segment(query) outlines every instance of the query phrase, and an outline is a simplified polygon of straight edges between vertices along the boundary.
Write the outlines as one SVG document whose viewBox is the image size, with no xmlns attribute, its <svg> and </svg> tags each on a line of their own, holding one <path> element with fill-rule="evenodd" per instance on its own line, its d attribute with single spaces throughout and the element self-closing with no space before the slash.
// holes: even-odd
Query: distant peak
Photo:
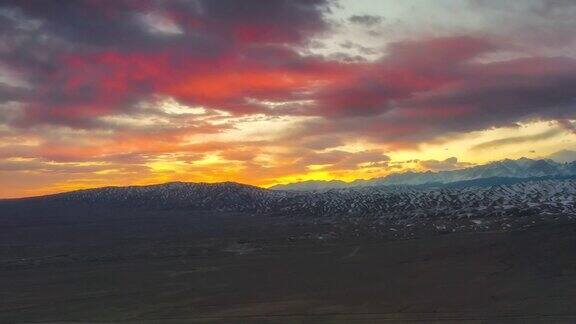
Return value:
<svg viewBox="0 0 576 324">
<path fill-rule="evenodd" d="M 576 175 L 576 169 L 567 164 L 560 164 L 549 159 L 534 159 L 523 157 L 515 160 L 507 158 L 502 160 L 494 161 L 481 165 L 477 165 L 462 169 L 445 171 L 429 171 L 415 172 L 411 170 L 404 172 L 392 173 L 386 176 L 375 178 L 368 180 L 357 180 L 349 183 L 329 181 L 308 181 L 286 185 L 272 187 L 272 189 L 297 190 L 304 191 L 335 189 L 346 187 L 359 186 L 379 186 L 402 185 L 419 185 L 435 183 L 448 183 L 461 181 L 482 179 L 498 177 L 499 178 L 525 178 L 547 176 L 559 176 Z"/>
</svg>

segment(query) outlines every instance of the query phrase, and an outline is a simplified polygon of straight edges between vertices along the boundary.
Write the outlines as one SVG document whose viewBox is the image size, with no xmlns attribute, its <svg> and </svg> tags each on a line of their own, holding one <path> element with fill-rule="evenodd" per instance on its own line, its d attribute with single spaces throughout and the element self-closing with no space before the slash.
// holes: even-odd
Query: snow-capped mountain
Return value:
<svg viewBox="0 0 576 324">
<path fill-rule="evenodd" d="M 419 185 L 433 183 L 441 183 L 443 184 L 469 180 L 492 178 L 496 177 L 505 178 L 525 178 L 555 176 L 565 176 L 576 175 L 576 162 L 566 163 L 558 163 L 548 159 L 535 160 L 526 158 L 522 158 L 517 160 L 512 160 L 508 159 L 494 162 L 484 165 L 476 166 L 459 170 L 435 172 L 408 172 L 392 174 L 384 177 L 365 180 L 358 180 L 348 183 L 340 181 L 311 181 L 282 185 L 278 185 L 271 188 L 277 190 L 312 191 L 318 191 L 350 187 L 398 185 Z"/>
<path fill-rule="evenodd" d="M 421 232 L 436 233 L 488 230 L 509 230 L 524 229 L 538 224 L 572 222 L 576 219 L 576 177 L 561 178 L 489 178 L 451 183 L 447 185 L 411 185 L 361 186 L 321 191 L 283 191 L 266 189 L 234 183 L 174 183 L 136 187 L 114 187 L 85 190 L 33 198 L 0 200 L 0 225 L 6 228 L 13 226 L 35 226 L 39 224 L 51 224 L 56 221 L 78 223 L 104 219 L 112 223 L 116 218 L 135 217 L 130 215 L 148 215 L 153 218 L 174 215 L 193 217 L 197 215 L 226 215 L 256 217 L 268 220 L 281 228 L 301 225 L 322 233 L 320 237 L 341 237 L 338 235 L 373 235 L 377 237 L 408 238 Z M 311 233 L 306 230 L 298 235 L 305 236 Z M 330 230 L 323 231 L 321 226 L 329 226 Z"/>
<path fill-rule="evenodd" d="M 472 182 L 465 182 L 461 185 L 445 186 L 406 186 L 406 185 L 359 187 L 336 189 L 320 192 L 270 190 L 236 183 L 171 183 L 159 185 L 132 187 L 113 187 L 78 191 L 42 197 L 0 201 L 0 208 L 29 205 L 90 208 L 90 206 L 112 208 L 142 208 L 148 210 L 191 210 L 245 212 L 268 214 L 299 215 L 320 217 L 337 215 L 358 216 L 390 215 L 397 217 L 402 214 L 431 216 L 473 214 L 478 217 L 497 215 L 514 211 L 519 213 L 532 211 L 571 214 L 576 214 L 576 178 L 559 180 L 539 180 L 529 179 L 510 184 L 480 186 Z M 529 168 L 539 164 L 522 161 L 511 165 L 516 166 L 520 163 L 527 163 Z"/>
<path fill-rule="evenodd" d="M 164 184 L 145 186 L 111 187 L 83 190 L 32 199 L 46 200 L 52 203 L 72 203 L 95 204 L 107 206 L 125 206 L 153 208 L 219 210 L 236 210 L 240 211 L 251 210 L 265 210 L 272 200 L 276 200 L 286 196 L 286 192 L 272 191 L 257 187 L 232 182 L 214 183 L 197 183 L 173 182 Z"/>
<path fill-rule="evenodd" d="M 521 182 L 509 185 L 500 185 L 485 187 L 435 188 L 420 188 L 408 186 L 384 187 L 363 187 L 332 190 L 319 193 L 305 193 L 295 196 L 290 204 L 285 204 L 284 208 L 290 208 L 295 213 L 303 210 L 307 213 L 318 215 L 339 215 L 344 214 L 360 216 L 365 215 L 415 215 L 438 216 L 450 215 L 457 216 L 473 215 L 475 217 L 496 216 L 513 212 L 533 212 L 576 213 L 576 179 L 568 180 L 549 180 Z"/>
</svg>

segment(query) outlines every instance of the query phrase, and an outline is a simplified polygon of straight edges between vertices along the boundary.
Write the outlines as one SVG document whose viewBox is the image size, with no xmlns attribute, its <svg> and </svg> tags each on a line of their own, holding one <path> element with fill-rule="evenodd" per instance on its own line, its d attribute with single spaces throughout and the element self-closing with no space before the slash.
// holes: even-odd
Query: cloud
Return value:
<svg viewBox="0 0 576 324">
<path fill-rule="evenodd" d="M 474 60 L 484 54 L 496 51 L 503 46 L 481 38 L 460 37 L 393 44 L 388 54 L 365 70 L 356 69 L 357 75 L 343 82 L 337 82 L 319 91 L 312 112 L 325 118 L 306 122 L 293 131 L 301 136 L 312 136 L 334 134 L 360 137 L 377 143 L 386 143 L 390 148 L 413 147 L 425 142 L 433 142 L 453 134 L 514 125 L 518 122 L 540 121 L 556 121 L 575 118 L 576 78 L 576 60 L 571 58 L 551 57 L 521 58 L 495 62 L 481 62 Z"/>
<path fill-rule="evenodd" d="M 306 140 L 301 144 L 303 147 L 315 150 L 322 150 L 326 149 L 340 146 L 344 144 L 344 139 L 334 136 L 316 136 L 318 137 L 311 138 Z"/>
<path fill-rule="evenodd" d="M 383 18 L 379 16 L 371 15 L 353 15 L 348 18 L 348 20 L 352 23 L 365 26 L 368 27 L 372 27 L 379 24 L 383 21 Z"/>
<path fill-rule="evenodd" d="M 16 102 L 21 100 L 25 98 L 29 95 L 29 90 L 23 87 L 14 86 L 10 85 L 0 82 L 0 104 L 11 102 Z"/>
<path fill-rule="evenodd" d="M 0 7 L 2 22 L 6 27 L 0 35 L 4 45 L 0 57 L 0 61 L 17 69 L 19 74 L 36 89 L 24 97 L 11 88 L 0 88 L 0 100 L 18 99 L 25 104 L 25 114 L 17 125 L 23 128 L 39 124 L 53 124 L 81 128 L 94 128 L 94 118 L 126 112 L 139 102 L 149 100 L 151 95 L 166 95 L 191 105 L 204 105 L 239 114 L 262 112 L 265 108 L 251 103 L 248 98 L 286 98 L 309 86 L 324 73 L 316 69 L 314 60 L 303 58 L 287 45 L 294 46 L 329 28 L 324 16 L 329 9 L 327 0 L 308 0 L 236 1 L 118 1 L 108 3 L 80 0 L 66 3 L 5 1 Z M 144 26 L 142 16 L 162 17 L 155 24 L 171 24 L 181 32 L 174 35 L 163 33 L 150 33 L 150 26 Z"/>
<path fill-rule="evenodd" d="M 576 22 L 572 18 L 576 12 L 576 2 L 568 0 L 540 0 L 518 1 L 478 0 L 468 0 L 472 10 L 483 13 L 483 18 L 486 19 L 484 29 L 493 33 L 506 37 L 512 41 L 525 47 L 529 46 L 535 48 L 560 48 L 571 45 L 576 39 L 572 31 L 576 26 Z"/>
<path fill-rule="evenodd" d="M 567 163 L 571 162 L 576 161 L 576 151 L 570 150 L 562 150 L 552 154 L 547 157 L 548 158 L 560 163 Z"/>
<path fill-rule="evenodd" d="M 576 84 L 576 59 L 537 57 L 485 63 L 475 60 L 484 55 L 508 49 L 507 45 L 484 36 L 459 36 L 403 41 L 389 44 L 386 52 L 377 61 L 346 63 L 325 57 L 308 56 L 291 47 L 329 28 L 324 16 L 329 7 L 326 1 L 277 1 L 267 2 L 249 1 L 240 7 L 232 1 L 186 3 L 172 2 L 166 4 L 121 2 L 109 7 L 81 1 L 67 4 L 56 13 L 45 2 L 12 6 L 22 11 L 23 17 L 32 17 L 44 24 L 43 33 L 76 44 L 59 51 L 49 42 L 51 57 L 47 60 L 30 57 L 21 58 L 9 50 L 6 59 L 39 67 L 31 70 L 23 67 L 36 87 L 34 94 L 21 98 L 24 113 L 11 124 L 16 127 L 31 127 L 44 124 L 86 129 L 113 127 L 102 121 L 102 117 L 132 114 L 140 103 L 153 100 L 154 96 L 169 97 L 185 105 L 226 111 L 235 115 L 292 115 L 313 116 L 321 118 L 301 126 L 312 136 L 345 133 L 377 142 L 384 142 L 391 147 L 413 146 L 451 134 L 509 125 L 527 119 L 551 120 L 572 118 Z M 151 35 L 133 16 L 151 12 L 162 16 L 183 30 L 183 35 Z M 138 36 L 126 42 L 108 43 L 107 39 L 122 40 L 124 34 Z M 93 22 L 82 17 L 87 8 L 96 11 Z M 268 103 L 286 103 L 291 101 L 308 103 L 273 107 Z M 375 21 L 372 16 L 356 16 L 353 21 Z M 119 31 L 118 37 L 109 37 L 115 24 Z"/>
<path fill-rule="evenodd" d="M 456 157 L 452 157 L 441 161 L 437 160 L 427 160 L 419 161 L 418 163 L 420 167 L 426 170 L 435 171 L 446 171 L 462 169 L 470 166 L 474 164 L 463 162 L 459 162 Z"/>
<path fill-rule="evenodd" d="M 332 150 L 325 152 L 320 152 L 320 153 L 311 151 L 304 153 L 303 156 L 296 158 L 295 164 L 304 169 L 311 166 L 323 166 L 323 169 L 332 171 L 345 170 L 354 170 L 361 167 L 361 165 L 368 167 L 386 167 L 390 158 L 380 150 L 368 150 L 356 152 L 350 152 L 339 150 Z"/>
<path fill-rule="evenodd" d="M 559 122 L 559 124 L 567 130 L 575 134 L 576 134 L 576 127 L 572 121 L 567 119 L 561 119 L 557 121 Z"/>
<path fill-rule="evenodd" d="M 0 172 L 29 172 L 40 173 L 71 174 L 88 174 L 96 172 L 111 171 L 124 173 L 135 172 L 146 172 L 148 168 L 141 166 L 127 165 L 121 166 L 106 164 L 96 164 L 86 165 L 75 163 L 55 163 L 39 159 L 32 159 L 20 161 L 6 160 L 0 159 Z"/>
<path fill-rule="evenodd" d="M 528 143 L 545 140 L 556 136 L 564 132 L 562 129 L 553 129 L 537 134 L 531 135 L 519 136 L 503 138 L 490 141 L 479 144 L 472 147 L 471 150 L 476 151 L 480 151 L 502 146 L 513 145 L 524 143 Z"/>
<path fill-rule="evenodd" d="M 273 0 L 269 1 L 247 0 L 240 3 L 230 0 L 171 1 L 167 2 L 145 1 L 116 1 L 110 3 L 81 0 L 62 3 L 9 1 L 4 1 L 4 8 L 14 8 L 20 11 L 26 16 L 41 21 L 44 30 L 71 42 L 102 47 L 116 46 L 141 49 L 161 45 L 175 41 L 171 38 L 166 39 L 154 33 L 150 33 L 150 29 L 142 25 L 141 15 L 152 14 L 162 18 L 158 24 L 172 24 L 184 31 L 183 37 L 193 41 L 195 37 L 186 35 L 196 32 L 201 33 L 200 37 L 208 41 L 229 40 L 244 42 L 268 42 L 289 43 L 302 41 L 309 34 L 318 32 L 328 27 L 322 17 L 327 8 L 327 0 Z"/>
</svg>

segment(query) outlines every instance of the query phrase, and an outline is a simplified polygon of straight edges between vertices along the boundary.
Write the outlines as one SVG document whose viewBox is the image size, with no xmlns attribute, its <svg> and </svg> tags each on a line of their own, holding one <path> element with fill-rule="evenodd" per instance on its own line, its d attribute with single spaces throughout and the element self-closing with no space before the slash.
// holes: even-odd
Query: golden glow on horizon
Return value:
<svg viewBox="0 0 576 324">
<path fill-rule="evenodd" d="M 557 123 L 537 122 L 522 124 L 517 127 L 499 128 L 456 135 L 431 144 L 424 144 L 417 148 L 401 149 L 385 153 L 390 157 L 390 164 L 396 168 L 371 167 L 369 163 L 360 163 L 355 170 L 332 170 L 329 164 L 310 164 L 303 170 L 291 170 L 291 163 L 283 160 L 282 155 L 288 153 L 279 142 L 277 146 L 263 146 L 261 152 L 252 148 L 245 149 L 239 156 L 246 159 L 254 152 L 252 160 L 265 170 L 250 170 L 251 166 L 242 166 L 245 161 L 227 159 L 225 153 L 235 148 L 233 140 L 259 134 L 258 139 L 266 139 L 275 134 L 273 129 L 287 129 L 295 122 L 289 118 L 267 120 L 248 120 L 226 133 L 197 136 L 192 138 L 194 142 L 208 141 L 212 138 L 220 140 L 226 139 L 232 146 L 215 147 L 216 152 L 204 154 L 199 158 L 192 160 L 178 154 L 159 154 L 152 161 L 145 164 L 146 171 L 127 171 L 117 166 L 101 162 L 60 163 L 50 162 L 52 166 L 99 167 L 103 168 L 71 179 L 59 174 L 43 174 L 41 170 L 27 172 L 31 175 L 55 180 L 51 183 L 35 188 L 28 187 L 17 190 L 10 186 L 0 189 L 0 197 L 14 197 L 47 194 L 51 193 L 104 186 L 144 185 L 174 181 L 209 182 L 234 181 L 266 187 L 279 184 L 310 180 L 342 180 L 348 182 L 358 179 L 367 179 L 407 170 L 425 170 L 412 160 L 444 160 L 451 157 L 457 157 L 459 161 L 474 164 L 481 164 L 500 159 L 525 157 L 542 158 L 561 149 L 576 149 L 574 134 L 562 128 Z M 341 151 L 356 152 L 382 148 L 377 145 L 357 140 L 336 148 Z M 498 144 L 498 140 L 523 137 L 535 139 L 505 144 Z M 34 162 L 34 158 L 17 157 L 9 159 L 14 162 Z M 482 149 L 474 149 L 480 146 L 496 142 L 493 147 Z M 548 134 L 540 139 L 538 134 Z M 317 152 L 328 152 L 333 149 L 328 149 Z"/>
<path fill-rule="evenodd" d="M 422 144 L 418 150 L 398 151 L 390 154 L 393 160 L 408 160 L 417 159 L 426 160 L 431 159 L 442 160 L 453 156 L 463 161 L 478 164 L 487 163 L 491 161 L 506 159 L 516 159 L 521 157 L 538 158 L 543 158 L 572 144 L 576 144 L 574 140 L 575 135 L 568 131 L 561 128 L 557 123 L 546 122 L 522 123 L 518 127 L 498 128 L 461 134 L 457 134 L 441 143 L 437 144 Z M 546 133 L 551 132 L 550 137 L 537 140 L 528 140 L 523 142 L 495 145 L 489 148 L 475 150 L 474 147 L 486 143 L 508 138 L 527 137 Z"/>
</svg>

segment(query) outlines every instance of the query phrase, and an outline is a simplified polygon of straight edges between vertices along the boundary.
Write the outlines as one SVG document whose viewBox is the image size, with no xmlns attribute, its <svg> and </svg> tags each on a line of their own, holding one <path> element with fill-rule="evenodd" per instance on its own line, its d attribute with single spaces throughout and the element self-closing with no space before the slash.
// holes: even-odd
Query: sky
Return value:
<svg viewBox="0 0 576 324">
<path fill-rule="evenodd" d="M 571 0 L 204 0 L 31 1 L 5 0 L 0 2 L 0 198 L 21 197 L 112 185 L 140 185 L 177 181 L 208 182 L 235 181 L 264 187 L 303 180 L 366 179 L 409 170 L 451 170 L 508 158 L 542 158 L 571 155 L 576 148 L 576 4 Z"/>
</svg>

